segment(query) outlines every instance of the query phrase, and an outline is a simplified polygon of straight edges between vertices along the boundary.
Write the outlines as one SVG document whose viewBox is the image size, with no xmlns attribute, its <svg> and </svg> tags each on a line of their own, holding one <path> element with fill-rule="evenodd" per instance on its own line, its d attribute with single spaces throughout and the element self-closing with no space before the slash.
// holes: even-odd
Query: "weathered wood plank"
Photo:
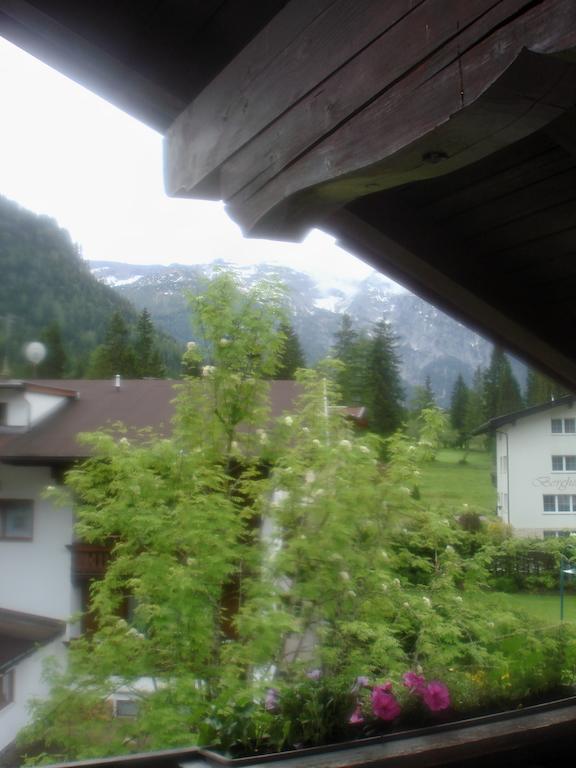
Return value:
<svg viewBox="0 0 576 768">
<path fill-rule="evenodd" d="M 501 194 L 497 194 L 498 186 L 492 186 L 492 195 L 487 197 L 486 202 L 479 204 L 445 220 L 445 225 L 449 227 L 455 236 L 459 235 L 466 241 L 484 235 L 492 230 L 516 220 L 528 217 L 543 210 L 557 206 L 576 198 L 576 158 L 568 164 L 567 169 L 533 183 L 526 179 L 523 184 L 510 193 L 503 189 Z"/>
<path fill-rule="evenodd" d="M 237 153 L 223 169 L 223 197 L 228 200 L 243 189 L 243 197 L 253 194 L 285 167 L 304 155 L 320 141 L 331 135 L 377 100 L 382 103 L 388 93 L 405 95 L 406 85 L 411 92 L 438 76 L 454 85 L 449 96 L 437 87 L 434 101 L 446 102 L 440 111 L 447 116 L 461 107 L 464 99 L 458 70 L 447 78 L 444 69 L 459 58 L 459 53 L 506 19 L 530 5 L 529 0 L 520 0 L 451 2 L 447 7 L 446 0 L 427 0 L 393 26 L 375 38 L 373 42 L 290 109 L 285 120 L 277 122 L 261 133 L 247 151 Z M 357 146 L 360 156 L 355 167 L 363 167 L 374 162 L 374 156 L 365 157 L 377 147 L 369 133 L 359 133 L 363 141 Z M 319 170 L 338 172 L 353 170 L 348 157 Z M 425 122 L 425 111 L 416 127 Z"/>
<path fill-rule="evenodd" d="M 219 166 L 300 100 L 340 68 L 372 41 L 374 37 L 391 26 L 425 0 L 338 0 L 309 0 L 305 3 L 291 2 L 244 50 L 235 60 L 177 119 L 167 134 L 166 165 L 167 190 L 173 195 L 221 198 Z"/>
<path fill-rule="evenodd" d="M 484 201 L 493 199 L 499 194 L 503 195 L 510 194 L 527 185 L 533 184 L 561 172 L 566 166 L 566 154 L 558 148 L 546 150 L 535 156 L 531 154 L 523 161 L 508 165 L 491 163 L 485 174 L 479 179 L 464 172 L 437 179 L 437 182 L 453 180 L 453 188 L 448 191 L 444 184 L 444 195 L 442 185 L 434 186 L 434 197 L 427 196 L 426 203 L 421 206 L 416 206 L 420 212 L 424 214 L 431 223 L 440 224 L 473 209 Z M 477 166 L 484 169 L 485 162 Z"/>
<path fill-rule="evenodd" d="M 486 273 L 497 267 L 504 284 L 509 276 L 520 273 L 533 265 L 539 269 L 545 269 L 545 261 L 542 254 L 563 254 L 572 252 L 576 238 L 576 222 L 571 222 L 567 228 L 561 231 L 547 234 L 531 242 L 507 249 L 505 252 L 497 252 L 487 249 L 483 252 L 478 263 L 478 269 Z"/>
<path fill-rule="evenodd" d="M 307 188 L 323 185 L 317 194 L 320 200 L 331 200 L 337 204 L 370 192 L 372 188 L 385 188 L 433 174 L 421 159 L 425 145 L 401 160 L 398 153 L 426 135 L 431 136 L 430 148 L 434 150 L 434 141 L 443 138 L 446 152 L 453 162 L 442 162 L 442 169 L 450 170 L 479 158 L 534 131 L 562 113 L 555 98 L 548 103 L 547 94 L 539 78 L 526 82 L 525 107 L 518 103 L 516 116 L 509 109 L 515 86 L 513 82 L 507 95 L 503 86 L 498 89 L 492 103 L 492 121 L 487 109 L 483 147 L 480 132 L 482 127 L 477 115 L 468 127 L 472 134 L 468 140 L 461 126 L 452 130 L 447 120 L 479 95 L 526 45 L 540 46 L 537 38 L 565 40 L 565 25 L 571 24 L 573 41 L 576 45 L 576 4 L 568 5 L 565 0 L 551 0 L 544 14 L 541 4 L 527 13 L 531 23 L 501 25 L 477 45 L 472 45 L 459 57 L 449 48 L 436 55 L 456 59 L 453 63 L 441 68 L 436 78 L 430 79 L 431 62 L 427 61 L 423 72 L 418 67 L 391 89 L 319 141 L 314 150 L 295 159 L 268 181 L 269 168 L 233 199 L 232 212 L 237 219 L 249 227 L 262 220 L 274 206 Z M 222 172 L 243 179 L 237 155 Z M 434 136 L 433 131 L 443 125 L 446 137 Z M 261 230 L 270 233 L 280 222 L 272 220 L 272 225 Z M 277 140 L 290 144 L 289 138 L 277 132 Z M 301 123 L 292 122 L 291 130 L 300 132 Z M 566 84 L 569 89 L 573 77 L 566 75 Z M 540 102 L 531 85 L 540 90 Z M 509 118 L 508 136 L 505 129 L 507 113 Z M 555 88 L 553 82 L 548 82 L 548 90 Z M 395 156 L 388 167 L 384 161 Z"/>
<path fill-rule="evenodd" d="M 503 259 L 508 250 L 532 243 L 537 243 L 544 238 L 548 238 L 555 233 L 559 233 L 571 228 L 576 220 L 576 195 L 573 191 L 568 201 L 558 205 L 553 205 L 520 217 L 488 231 L 483 231 L 481 237 L 472 234 L 461 239 L 464 247 L 477 254 L 489 252 L 494 256 L 499 254 Z"/>
</svg>

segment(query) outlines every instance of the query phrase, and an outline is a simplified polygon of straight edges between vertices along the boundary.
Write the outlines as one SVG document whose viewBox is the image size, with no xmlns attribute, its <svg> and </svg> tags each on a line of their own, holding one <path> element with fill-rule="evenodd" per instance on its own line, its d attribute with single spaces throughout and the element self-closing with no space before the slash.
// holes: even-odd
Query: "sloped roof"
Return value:
<svg viewBox="0 0 576 768">
<path fill-rule="evenodd" d="M 564 406 L 572 406 L 576 397 L 573 395 L 566 395 L 553 400 L 496 417 L 491 419 L 474 430 L 472 434 L 476 435 L 493 431 L 506 424 L 513 423 L 520 419 L 545 411 Z"/>
<path fill-rule="evenodd" d="M 38 647 L 43 645 L 63 634 L 66 626 L 64 622 L 49 618 L 0 608 L 0 672 L 12 666 L 21 659 L 34 652 Z"/>
<path fill-rule="evenodd" d="M 89 455 L 89 448 L 77 442 L 77 435 L 120 422 L 135 430 L 150 427 L 161 435 L 168 436 L 171 431 L 171 421 L 174 414 L 173 400 L 176 396 L 175 380 L 143 379 L 139 380 L 124 380 L 117 391 L 112 380 L 45 380 L 32 382 L 35 387 L 66 389 L 77 394 L 76 398 L 69 401 L 64 409 L 59 411 L 29 431 L 15 435 L 5 435 L 0 437 L 0 458 L 5 462 L 31 463 L 43 461 L 62 462 L 79 459 Z M 295 381 L 271 381 L 271 416 L 276 417 L 292 407 L 299 390 Z"/>
</svg>

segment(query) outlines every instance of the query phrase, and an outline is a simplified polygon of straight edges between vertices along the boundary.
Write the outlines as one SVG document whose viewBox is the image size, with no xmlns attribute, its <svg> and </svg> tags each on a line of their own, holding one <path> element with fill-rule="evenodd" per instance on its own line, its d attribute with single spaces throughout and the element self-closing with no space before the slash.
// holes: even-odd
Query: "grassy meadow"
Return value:
<svg viewBox="0 0 576 768">
<path fill-rule="evenodd" d="M 496 490 L 491 481 L 492 457 L 489 452 L 478 449 L 467 451 L 452 449 L 441 449 L 434 460 L 422 468 L 419 486 L 422 501 L 428 504 L 445 508 L 447 512 L 461 510 L 464 503 L 485 514 L 494 514 L 496 506 Z"/>
</svg>

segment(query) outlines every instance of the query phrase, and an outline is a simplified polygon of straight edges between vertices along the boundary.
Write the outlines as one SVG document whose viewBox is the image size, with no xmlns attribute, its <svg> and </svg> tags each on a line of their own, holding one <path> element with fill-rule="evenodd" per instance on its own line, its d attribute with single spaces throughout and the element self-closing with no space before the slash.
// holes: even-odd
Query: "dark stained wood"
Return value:
<svg viewBox="0 0 576 768">
<path fill-rule="evenodd" d="M 263 74 L 251 90 L 246 84 L 244 109 L 257 115 L 259 129 L 241 149 L 228 144 L 226 132 L 219 131 L 213 142 L 223 139 L 223 148 L 215 157 L 222 197 L 230 202 L 229 212 L 246 228 L 264 236 L 274 231 L 298 238 L 303 228 L 297 217 L 302 216 L 306 227 L 315 202 L 320 212 L 378 188 L 382 189 L 445 172 L 471 162 L 538 129 L 572 106 L 574 99 L 573 74 L 555 62 L 547 64 L 524 55 L 522 67 L 510 67 L 524 46 L 550 52 L 567 43 L 566 29 L 572 28 L 572 45 L 576 45 L 576 6 L 561 0 L 546 3 L 515 0 L 453 2 L 450 13 L 436 0 L 425 0 L 389 26 L 391 12 L 404 9 L 400 2 L 386 3 L 390 18 L 363 15 L 364 4 L 353 4 L 357 14 L 370 29 L 374 38 L 328 77 L 295 101 L 293 87 L 280 90 L 286 108 L 278 117 L 278 77 L 274 65 L 265 71 L 266 81 L 274 95 L 272 110 L 261 99 Z M 177 121 L 167 136 L 168 191 L 179 194 L 193 194 L 203 142 L 187 145 L 192 159 L 183 150 L 183 122 Z M 443 135 L 432 137 L 430 149 L 442 150 L 449 159 L 433 170 L 421 159 L 427 150 L 426 143 L 401 158 L 399 151 L 439 128 Z M 323 14 L 324 25 L 306 32 L 317 35 L 324 54 L 331 30 L 322 35 L 331 15 L 346 4 L 341 0 Z M 453 115 L 470 108 L 467 125 L 455 124 Z M 474 104 L 487 87 L 493 87 L 491 97 L 474 110 Z M 192 103 L 185 117 L 190 122 L 196 106 Z M 293 199 L 298 193 L 305 196 L 304 206 Z M 226 117 L 240 123 L 237 110 Z M 227 149 L 230 158 L 220 160 Z"/>
<path fill-rule="evenodd" d="M 305 112 L 335 73 L 349 69 L 350 63 L 385 31 L 395 26 L 425 0 L 396 0 L 384 3 L 379 0 L 361 0 L 355 3 L 348 0 L 318 0 L 305 4 L 291 3 L 274 21 L 236 60 L 230 68 L 176 120 L 167 135 L 167 185 L 173 194 L 184 196 L 204 196 L 207 185 L 204 176 L 216 174 L 218 185 L 209 187 L 211 196 L 227 198 L 236 192 L 235 179 L 244 184 L 243 168 L 234 166 L 219 171 L 220 165 L 235 155 L 257 135 L 267 136 L 266 145 L 257 149 L 268 164 L 281 157 L 288 147 L 281 117 L 292 107 Z M 330 122 L 339 119 L 337 112 L 338 101 L 325 113 Z M 300 137 L 305 129 L 297 112 L 289 118 L 297 122 L 297 132 Z M 319 113 L 309 118 L 322 120 L 314 130 L 323 130 L 325 121 Z M 213 125 L 213 133 L 207 134 L 201 130 L 205 124 Z M 368 78 L 361 78 L 354 88 L 363 87 Z M 259 174 L 259 169 L 251 163 L 250 174 Z"/>
</svg>

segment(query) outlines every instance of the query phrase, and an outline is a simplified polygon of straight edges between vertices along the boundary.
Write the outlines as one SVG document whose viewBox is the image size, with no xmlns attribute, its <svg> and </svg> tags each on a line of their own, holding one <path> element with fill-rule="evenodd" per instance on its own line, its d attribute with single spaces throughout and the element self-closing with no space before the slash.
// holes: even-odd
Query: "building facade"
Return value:
<svg viewBox="0 0 576 768">
<path fill-rule="evenodd" d="M 483 429 L 494 433 L 496 441 L 496 470 L 499 518 L 511 526 L 516 536 L 544 538 L 576 534 L 576 409 L 572 395 L 551 402 L 493 419 Z"/>
</svg>

